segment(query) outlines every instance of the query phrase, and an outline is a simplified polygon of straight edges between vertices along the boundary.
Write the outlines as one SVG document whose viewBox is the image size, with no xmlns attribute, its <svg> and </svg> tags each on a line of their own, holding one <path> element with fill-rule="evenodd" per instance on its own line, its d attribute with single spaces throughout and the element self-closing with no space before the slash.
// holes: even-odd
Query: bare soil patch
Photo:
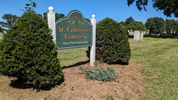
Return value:
<svg viewBox="0 0 178 100">
<path fill-rule="evenodd" d="M 131 65 L 115 65 L 99 64 L 100 67 L 104 68 L 109 66 L 115 69 L 119 76 L 117 80 L 113 82 L 102 82 L 93 80 L 85 79 L 85 75 L 80 69 L 80 67 L 86 68 L 90 68 L 88 62 L 87 64 L 75 66 L 76 67 L 68 67 L 63 70 L 65 76 L 65 80 L 61 85 L 51 89 L 52 90 L 44 91 L 38 91 L 31 88 L 24 89 L 14 88 L 9 86 L 9 85 L 13 79 L 14 78 L 9 78 L 4 76 L 0 76 L 0 100 L 106 100 L 107 97 L 111 96 L 116 100 L 137 100 L 139 96 L 142 92 L 143 82 L 143 76 L 140 72 L 139 70 L 141 65 L 129 64 Z"/>
</svg>

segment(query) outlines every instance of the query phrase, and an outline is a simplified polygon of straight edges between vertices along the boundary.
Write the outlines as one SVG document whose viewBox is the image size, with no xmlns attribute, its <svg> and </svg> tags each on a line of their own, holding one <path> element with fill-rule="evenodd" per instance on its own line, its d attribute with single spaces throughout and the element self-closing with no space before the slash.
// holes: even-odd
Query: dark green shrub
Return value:
<svg viewBox="0 0 178 100">
<path fill-rule="evenodd" d="M 105 69 L 103 69 L 91 70 L 87 71 L 85 77 L 93 80 L 104 81 L 112 81 L 116 79 L 117 77 L 117 75 L 114 69 L 110 67 L 109 67 Z"/>
<path fill-rule="evenodd" d="M 121 24 L 120 24 L 113 20 L 109 18 L 107 18 L 103 20 L 99 22 L 98 22 L 97 26 L 96 43 L 96 57 L 97 59 L 107 63 L 122 64 L 128 64 L 130 57 L 130 48 L 127 34 L 125 33 L 124 29 Z"/>
<path fill-rule="evenodd" d="M 36 88 L 46 88 L 57 85 L 58 84 L 63 80 L 63 75 L 61 67 L 57 58 L 57 52 L 55 48 L 55 44 L 53 43 L 51 33 L 45 20 L 40 16 L 34 12 L 25 12 L 18 20 L 12 28 L 12 29 L 7 32 L 4 37 L 0 44 L 0 72 L 4 75 L 16 77 L 20 80 L 22 80 L 28 85 L 32 86 Z"/>
</svg>

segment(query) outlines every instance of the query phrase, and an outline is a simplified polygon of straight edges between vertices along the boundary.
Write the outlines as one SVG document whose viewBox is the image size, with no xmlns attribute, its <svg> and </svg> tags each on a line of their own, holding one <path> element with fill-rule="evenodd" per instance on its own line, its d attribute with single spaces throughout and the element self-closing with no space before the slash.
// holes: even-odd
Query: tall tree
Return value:
<svg viewBox="0 0 178 100">
<path fill-rule="evenodd" d="M 125 24 L 127 25 L 134 21 L 135 20 L 131 17 L 130 17 L 126 19 Z"/>
<path fill-rule="evenodd" d="M 145 27 L 146 25 L 147 29 L 149 29 L 149 33 L 151 37 L 151 33 L 155 33 L 160 34 L 164 32 L 165 28 L 165 23 L 164 19 L 157 17 L 153 17 L 155 18 L 151 18 L 147 19 L 146 24 L 145 22 Z"/>
<path fill-rule="evenodd" d="M 146 31 L 146 29 L 145 25 L 141 22 L 137 21 L 134 21 L 129 24 L 127 26 L 126 24 L 126 28 L 127 30 L 131 30 L 136 31 L 134 30 L 142 31 Z"/>
<path fill-rule="evenodd" d="M 7 28 L 5 29 L 11 28 L 14 24 L 18 17 L 18 16 L 10 14 L 4 14 L 2 17 L 3 20 L 6 20 L 4 21 L 0 21 L 0 26 L 3 28 Z"/>
<path fill-rule="evenodd" d="M 178 0 L 152 0 L 153 4 L 153 7 L 157 9 L 158 10 L 163 10 L 164 14 L 167 16 L 171 16 L 172 14 L 176 17 L 178 17 Z M 127 0 L 128 2 L 129 7 L 131 4 L 135 3 L 137 7 L 141 12 L 142 9 L 146 10 L 146 7 L 148 3 L 148 0 Z"/>
<path fill-rule="evenodd" d="M 168 20 L 167 18 L 166 23 L 166 31 L 168 34 L 172 34 L 176 33 L 177 29 L 178 26 L 176 25 L 178 25 L 176 21 L 174 20 Z"/>
</svg>

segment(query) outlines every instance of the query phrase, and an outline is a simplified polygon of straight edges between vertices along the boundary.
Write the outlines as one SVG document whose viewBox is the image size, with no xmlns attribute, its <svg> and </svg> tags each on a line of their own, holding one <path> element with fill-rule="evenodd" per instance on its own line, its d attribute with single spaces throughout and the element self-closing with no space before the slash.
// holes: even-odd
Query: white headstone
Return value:
<svg viewBox="0 0 178 100">
<path fill-rule="evenodd" d="M 140 40 L 143 40 L 144 35 L 144 31 L 141 31 L 140 36 Z"/>
<path fill-rule="evenodd" d="M 140 41 L 140 31 L 134 31 L 134 40 L 138 41 L 139 39 Z"/>
</svg>

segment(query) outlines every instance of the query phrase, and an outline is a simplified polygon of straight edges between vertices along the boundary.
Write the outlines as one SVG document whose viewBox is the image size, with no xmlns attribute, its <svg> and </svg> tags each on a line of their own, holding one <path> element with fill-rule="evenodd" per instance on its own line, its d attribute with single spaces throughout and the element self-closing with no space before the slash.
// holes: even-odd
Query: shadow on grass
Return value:
<svg viewBox="0 0 178 100">
<path fill-rule="evenodd" d="M 106 64 L 113 65 L 129 65 L 129 62 L 125 62 L 120 61 L 118 62 L 112 63 L 108 63 Z"/>
<path fill-rule="evenodd" d="M 86 64 L 90 62 L 90 60 L 85 60 L 87 61 L 82 61 L 68 66 L 64 66 L 61 68 L 65 69 L 78 66 Z M 129 63 L 127 62 L 125 63 L 123 62 L 111 63 L 101 62 L 104 63 L 111 65 L 129 65 Z M 97 60 L 95 61 L 100 61 L 98 60 Z"/>
<path fill-rule="evenodd" d="M 166 38 L 174 39 L 178 39 L 178 36 L 176 35 L 170 34 L 164 35 L 156 34 L 152 34 L 151 36 L 148 34 L 144 34 L 144 37 L 159 38 L 168 39 Z"/>
<path fill-rule="evenodd" d="M 64 66 L 63 69 L 74 67 L 86 64 L 87 62 L 88 64 L 90 60 L 85 60 L 87 61 L 82 61 L 68 66 Z"/>
<path fill-rule="evenodd" d="M 170 35 L 166 35 L 152 34 L 151 36 L 148 34 L 144 34 L 144 37 L 159 38 L 161 38 L 165 39 L 169 38 L 174 39 L 178 39 L 178 36 L 176 35 L 168 34 Z M 129 35 L 128 37 L 132 39 L 133 37 L 134 39 L 134 35 Z"/>
<path fill-rule="evenodd" d="M 134 35 L 128 35 L 128 38 L 134 38 Z"/>
</svg>

